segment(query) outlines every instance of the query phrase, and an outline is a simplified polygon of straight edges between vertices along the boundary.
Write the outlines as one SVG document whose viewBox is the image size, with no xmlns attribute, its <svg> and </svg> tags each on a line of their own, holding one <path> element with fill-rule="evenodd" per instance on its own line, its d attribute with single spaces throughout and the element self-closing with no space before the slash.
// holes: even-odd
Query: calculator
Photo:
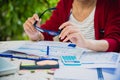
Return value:
<svg viewBox="0 0 120 80">
<path fill-rule="evenodd" d="M 80 66 L 81 65 L 80 61 L 75 57 L 77 56 L 71 56 L 73 55 L 67 56 L 69 55 L 65 56 L 61 56 L 61 59 L 64 65 L 73 66 Z"/>
</svg>

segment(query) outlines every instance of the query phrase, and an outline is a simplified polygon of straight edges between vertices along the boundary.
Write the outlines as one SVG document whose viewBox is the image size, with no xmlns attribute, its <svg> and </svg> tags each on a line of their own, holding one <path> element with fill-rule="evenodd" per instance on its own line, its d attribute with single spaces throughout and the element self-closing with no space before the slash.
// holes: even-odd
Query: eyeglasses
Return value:
<svg viewBox="0 0 120 80">
<path fill-rule="evenodd" d="M 53 31 L 44 29 L 41 28 L 36 25 L 38 21 L 35 21 L 33 25 L 34 25 L 35 29 L 41 32 L 45 32 L 49 34 L 49 35 L 56 36 L 60 34 L 61 30 L 58 30 L 58 32 Z M 49 8 L 47 9 L 41 13 L 42 14 L 38 17 L 41 18 L 47 11 L 54 10 L 57 8 Z"/>
</svg>

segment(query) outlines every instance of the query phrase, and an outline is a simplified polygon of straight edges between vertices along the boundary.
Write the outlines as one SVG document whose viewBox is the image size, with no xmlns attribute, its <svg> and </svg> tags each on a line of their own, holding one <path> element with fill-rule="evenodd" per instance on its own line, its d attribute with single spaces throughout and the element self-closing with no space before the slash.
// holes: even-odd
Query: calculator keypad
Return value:
<svg viewBox="0 0 120 80">
<path fill-rule="evenodd" d="M 61 56 L 61 59 L 64 65 L 68 65 L 72 66 L 81 65 L 79 60 L 77 60 L 76 56 Z"/>
</svg>

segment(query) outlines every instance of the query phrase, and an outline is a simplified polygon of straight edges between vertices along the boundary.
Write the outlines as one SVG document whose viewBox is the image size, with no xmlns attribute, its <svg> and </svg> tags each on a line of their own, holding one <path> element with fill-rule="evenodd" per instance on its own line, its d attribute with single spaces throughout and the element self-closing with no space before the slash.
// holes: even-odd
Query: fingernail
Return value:
<svg viewBox="0 0 120 80">
<path fill-rule="evenodd" d="M 62 40 L 63 38 L 64 37 L 59 38 Z"/>
<path fill-rule="evenodd" d="M 60 26 L 59 29 L 60 30 L 61 30 Z"/>
<path fill-rule="evenodd" d="M 38 21 L 39 21 L 39 19 L 35 19 Z"/>
</svg>

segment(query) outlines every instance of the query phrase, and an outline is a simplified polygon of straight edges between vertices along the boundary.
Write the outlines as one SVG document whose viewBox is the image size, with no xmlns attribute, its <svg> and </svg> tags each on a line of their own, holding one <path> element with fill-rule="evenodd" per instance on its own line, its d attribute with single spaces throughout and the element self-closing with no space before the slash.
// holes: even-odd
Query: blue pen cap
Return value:
<svg viewBox="0 0 120 80">
<path fill-rule="evenodd" d="M 76 44 L 72 44 L 72 43 L 67 46 L 72 47 L 74 47 L 72 48 L 76 47 Z"/>
</svg>

